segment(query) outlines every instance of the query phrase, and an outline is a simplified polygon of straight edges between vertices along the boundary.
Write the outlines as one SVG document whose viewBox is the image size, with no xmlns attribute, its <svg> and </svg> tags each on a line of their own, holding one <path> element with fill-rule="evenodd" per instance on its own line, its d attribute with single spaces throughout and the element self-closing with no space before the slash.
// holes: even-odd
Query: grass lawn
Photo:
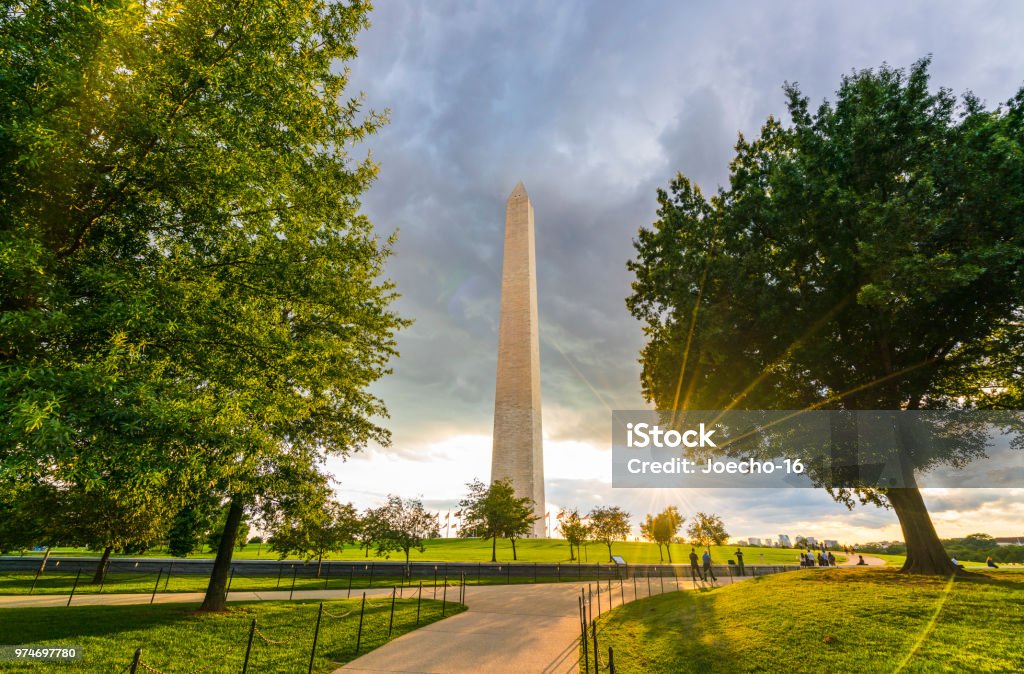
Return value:
<svg viewBox="0 0 1024 674">
<path fill-rule="evenodd" d="M 413 551 L 410 561 L 449 562 L 489 562 L 491 558 L 491 541 L 451 538 L 427 540 L 424 553 Z M 518 563 L 569 563 L 569 548 L 563 539 L 525 539 L 517 542 Z M 667 557 L 661 560 L 656 544 L 640 541 L 613 542 L 612 553 L 623 557 L 630 564 L 655 564 L 669 561 Z M 797 564 L 797 550 L 791 549 L 742 547 L 746 564 Z M 394 561 L 404 561 L 404 554 L 381 558 L 357 548 L 351 548 L 329 555 L 325 559 L 340 560 L 379 561 L 383 559 Z M 581 548 L 582 561 L 589 563 L 605 563 L 609 561 L 607 547 L 602 544 L 592 542 Z M 279 558 L 264 545 L 249 544 L 241 551 L 235 551 L 234 559 L 260 559 L 275 560 Z M 729 559 L 734 559 L 735 546 L 712 547 L 712 557 L 715 562 L 723 564 Z M 685 563 L 692 545 L 674 543 L 670 548 L 674 563 Z M 56 556 L 99 556 L 99 552 L 76 548 L 55 548 L 52 554 Z M 505 540 L 499 540 L 497 554 L 499 563 L 512 563 L 511 544 Z M 141 556 L 152 557 L 168 557 L 167 552 L 156 548 Z M 207 551 L 201 554 L 195 554 L 190 558 L 213 558 L 215 553 Z M 26 554 L 42 556 L 41 551 Z"/>
<path fill-rule="evenodd" d="M 598 619 L 599 645 L 605 662 L 609 645 L 613 647 L 617 672 L 665 672 L 698 671 L 718 672 L 833 671 L 868 672 L 1024 672 L 1024 579 L 1017 573 L 992 572 L 973 578 L 957 578 L 951 585 L 948 579 L 902 575 L 890 570 L 838 569 L 773 575 L 710 591 L 667 593 L 617 608 Z"/>
<path fill-rule="evenodd" d="M 250 658 L 250 672 L 305 672 L 309 661 L 319 602 L 254 602 L 230 604 L 226 614 L 195 614 L 196 604 L 170 604 L 147 606 L 100 606 L 0 609 L 0 644 L 77 645 L 83 653 L 83 662 L 49 666 L 53 669 L 103 673 L 123 672 L 131 662 L 136 648 L 142 647 L 142 661 L 155 669 L 167 672 L 193 671 L 205 666 L 204 673 L 236 673 L 241 671 L 251 620 L 257 618 L 257 628 L 270 642 L 256 635 Z M 354 659 L 361 600 L 326 601 L 313 671 L 324 673 Z M 367 599 L 360 654 L 387 643 L 390 606 L 389 599 Z M 396 601 L 392 639 L 416 628 L 416 599 Z M 441 602 L 423 600 L 419 626 L 441 619 Z M 35 672 L 48 669 L 47 665 L 4 662 L 0 666 L 2 672 Z M 465 607 L 448 602 L 446 616 L 461 612 Z"/>
</svg>

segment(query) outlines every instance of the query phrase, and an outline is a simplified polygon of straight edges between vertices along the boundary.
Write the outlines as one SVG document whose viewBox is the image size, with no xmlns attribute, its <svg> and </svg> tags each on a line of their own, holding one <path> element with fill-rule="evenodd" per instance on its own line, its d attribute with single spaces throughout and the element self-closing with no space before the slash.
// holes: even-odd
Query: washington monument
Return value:
<svg viewBox="0 0 1024 674">
<path fill-rule="evenodd" d="M 535 537 L 545 537 L 545 508 L 541 414 L 541 394 L 534 224 L 534 212 L 525 189 L 520 181 L 507 199 L 503 263 L 492 459 L 492 481 L 510 479 L 518 497 L 527 496 L 534 500 L 536 520 L 533 533 Z"/>
</svg>

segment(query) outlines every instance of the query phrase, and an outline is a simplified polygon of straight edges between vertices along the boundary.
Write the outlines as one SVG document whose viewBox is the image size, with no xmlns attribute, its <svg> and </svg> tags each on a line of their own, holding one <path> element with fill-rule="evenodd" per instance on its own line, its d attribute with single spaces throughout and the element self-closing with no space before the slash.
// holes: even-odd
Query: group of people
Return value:
<svg viewBox="0 0 1024 674">
<path fill-rule="evenodd" d="M 689 556 L 692 577 L 699 577 L 702 581 L 706 581 L 709 577 L 714 581 L 718 581 L 713 571 L 711 556 L 709 551 L 705 550 L 702 557 L 703 569 L 698 564 L 698 556 L 692 547 Z"/>
<path fill-rule="evenodd" d="M 836 567 L 836 559 L 834 555 L 831 551 L 818 550 L 816 554 L 810 550 L 805 551 L 801 551 L 799 555 L 800 566 L 805 567 Z"/>
</svg>

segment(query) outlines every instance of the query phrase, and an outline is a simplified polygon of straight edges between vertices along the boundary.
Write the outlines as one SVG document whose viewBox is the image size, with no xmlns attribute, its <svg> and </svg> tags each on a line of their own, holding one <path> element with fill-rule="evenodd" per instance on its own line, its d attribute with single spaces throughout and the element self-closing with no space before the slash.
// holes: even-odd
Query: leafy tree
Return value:
<svg viewBox="0 0 1024 674">
<path fill-rule="evenodd" d="M 670 544 L 678 532 L 684 518 L 679 513 L 675 506 L 669 506 L 657 515 L 648 514 L 640 526 L 642 536 L 646 539 L 657 544 L 659 551 L 659 557 L 663 562 L 662 547 L 664 545 L 668 553 L 670 563 L 672 563 Z"/>
<path fill-rule="evenodd" d="M 186 505 L 173 516 L 167 536 L 167 545 L 168 553 L 176 557 L 185 557 L 201 548 L 203 538 L 213 525 L 216 505 L 205 502 L 197 502 Z"/>
<path fill-rule="evenodd" d="M 629 535 L 631 529 L 629 521 L 629 514 L 616 505 L 608 507 L 595 507 L 588 514 L 590 519 L 589 532 L 591 539 L 606 544 L 609 555 L 609 561 L 612 562 L 612 543 L 616 540 L 625 540 Z"/>
<path fill-rule="evenodd" d="M 172 515 L 166 502 L 150 490 L 113 492 L 108 481 L 105 489 L 89 491 L 75 487 L 59 491 L 56 495 L 59 518 L 55 518 L 57 530 L 65 543 L 103 551 L 92 579 L 92 583 L 102 583 L 108 568 L 112 551 L 143 552 L 164 537 L 168 523 Z"/>
<path fill-rule="evenodd" d="M 435 516 L 427 512 L 419 499 L 404 499 L 390 494 L 386 504 L 373 510 L 371 521 L 375 522 L 374 542 L 379 556 L 392 551 L 403 551 L 408 566 L 411 550 L 415 549 L 421 552 L 425 551 L 424 540 L 431 538 L 436 538 L 439 534 L 439 527 Z"/>
<path fill-rule="evenodd" d="M 719 515 L 697 512 L 687 527 L 687 533 L 693 545 L 704 547 L 710 552 L 710 545 L 722 545 L 728 541 L 729 535 L 725 530 L 723 521 Z"/>
<path fill-rule="evenodd" d="M 383 525 L 378 519 L 378 515 L 375 509 L 367 509 L 360 518 L 358 526 L 354 532 L 354 540 L 358 543 L 359 547 L 365 551 L 365 556 L 368 557 L 370 550 L 374 545 L 381 533 Z"/>
<path fill-rule="evenodd" d="M 575 561 L 580 545 L 587 539 L 589 532 L 589 527 L 581 519 L 578 509 L 573 508 L 569 510 L 563 510 L 559 516 L 559 523 L 556 530 L 565 538 L 570 548 L 570 561 Z"/>
<path fill-rule="evenodd" d="M 642 352 L 644 395 L 662 410 L 764 409 L 901 410 L 1013 406 L 1019 402 L 1024 361 L 1024 275 L 1020 275 L 1024 255 L 1024 89 L 1003 107 L 991 111 L 969 93 L 959 101 L 948 90 L 929 91 L 927 58 L 906 71 L 887 67 L 856 72 L 843 78 L 834 103 L 823 103 L 813 112 L 796 85 L 786 85 L 790 125 L 769 118 L 755 140 L 738 139 L 728 187 L 709 199 L 680 173 L 658 197 L 658 221 L 635 240 L 637 258 L 628 264 L 636 276 L 628 309 L 645 324 L 648 341 Z M 866 481 L 824 486 L 851 509 L 856 501 L 891 506 L 899 519 L 908 551 L 904 572 L 943 574 L 955 572 L 936 534 L 913 475 L 943 463 L 960 467 L 978 453 L 973 446 L 916 463 L 911 451 L 900 453 L 904 487 L 881 489 Z"/>
<path fill-rule="evenodd" d="M 337 65 L 355 57 L 354 36 L 367 25 L 368 4 L 317 1 L 240 4 L 190 0 L 174 4 L 130 0 L 115 4 L 29 3 L 0 16 L 0 235 L 4 251 L 0 271 L 0 483 L 26 477 L 100 488 L 112 468 L 131 475 L 137 492 L 171 474 L 180 484 L 163 492 L 173 510 L 184 506 L 189 493 L 210 493 L 230 503 L 202 610 L 223 610 L 228 571 L 243 515 L 262 517 L 309 478 L 326 454 L 343 455 L 389 437 L 372 419 L 386 417 L 385 407 L 366 387 L 386 373 L 401 319 L 389 310 L 394 288 L 379 278 L 393 241 L 380 239 L 359 209 L 359 197 L 377 173 L 371 161 L 351 162 L 352 146 L 377 130 L 384 120 L 343 95 L 349 74 Z"/>
<path fill-rule="evenodd" d="M 513 561 L 517 560 L 516 540 L 531 535 L 534 524 L 538 517 L 533 513 L 534 503 L 532 499 L 527 497 L 517 498 L 513 496 L 508 502 L 503 536 L 509 539 L 512 547 Z"/>
<path fill-rule="evenodd" d="M 226 523 L 230 515 L 231 505 L 226 503 L 219 511 L 206 533 L 205 540 L 205 544 L 212 550 L 219 549 Z M 236 528 L 236 534 L 233 546 L 242 546 L 246 540 L 251 527 L 246 515 L 243 514 Z M 241 550 L 244 548 L 240 547 L 237 549 Z"/>
<path fill-rule="evenodd" d="M 343 504 L 329 498 L 321 507 L 308 509 L 302 516 L 281 517 L 273 530 L 270 549 L 280 554 L 282 560 L 290 554 L 304 555 L 308 559 L 317 559 L 316 577 L 320 578 L 323 556 L 328 553 L 343 550 L 345 545 L 353 541 L 355 533 L 360 525 L 358 513 L 351 503 Z"/>
<path fill-rule="evenodd" d="M 458 503 L 464 516 L 462 527 L 458 533 L 458 537 L 476 537 L 492 540 L 492 562 L 496 562 L 496 540 L 501 537 L 512 537 L 513 554 L 515 555 L 515 538 L 524 535 L 529 532 L 535 518 L 532 512 L 534 505 L 530 497 L 517 497 L 510 481 L 500 480 L 493 482 L 488 486 L 477 480 L 467 483 L 469 495 Z"/>
</svg>

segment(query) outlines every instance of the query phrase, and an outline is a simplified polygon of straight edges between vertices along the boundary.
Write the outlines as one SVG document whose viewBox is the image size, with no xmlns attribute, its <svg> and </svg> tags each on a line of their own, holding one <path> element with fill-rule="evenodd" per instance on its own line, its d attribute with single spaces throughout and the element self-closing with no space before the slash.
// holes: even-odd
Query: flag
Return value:
<svg viewBox="0 0 1024 674">
<path fill-rule="evenodd" d="M 563 512 L 559 512 L 557 516 L 557 519 L 560 520 L 564 519 L 564 514 L 565 516 L 564 510 Z"/>
<path fill-rule="evenodd" d="M 461 517 L 462 515 L 462 510 L 455 512 L 455 516 L 457 517 Z"/>
<path fill-rule="evenodd" d="M 545 519 L 549 519 L 551 514 L 550 511 L 545 514 Z"/>
</svg>

